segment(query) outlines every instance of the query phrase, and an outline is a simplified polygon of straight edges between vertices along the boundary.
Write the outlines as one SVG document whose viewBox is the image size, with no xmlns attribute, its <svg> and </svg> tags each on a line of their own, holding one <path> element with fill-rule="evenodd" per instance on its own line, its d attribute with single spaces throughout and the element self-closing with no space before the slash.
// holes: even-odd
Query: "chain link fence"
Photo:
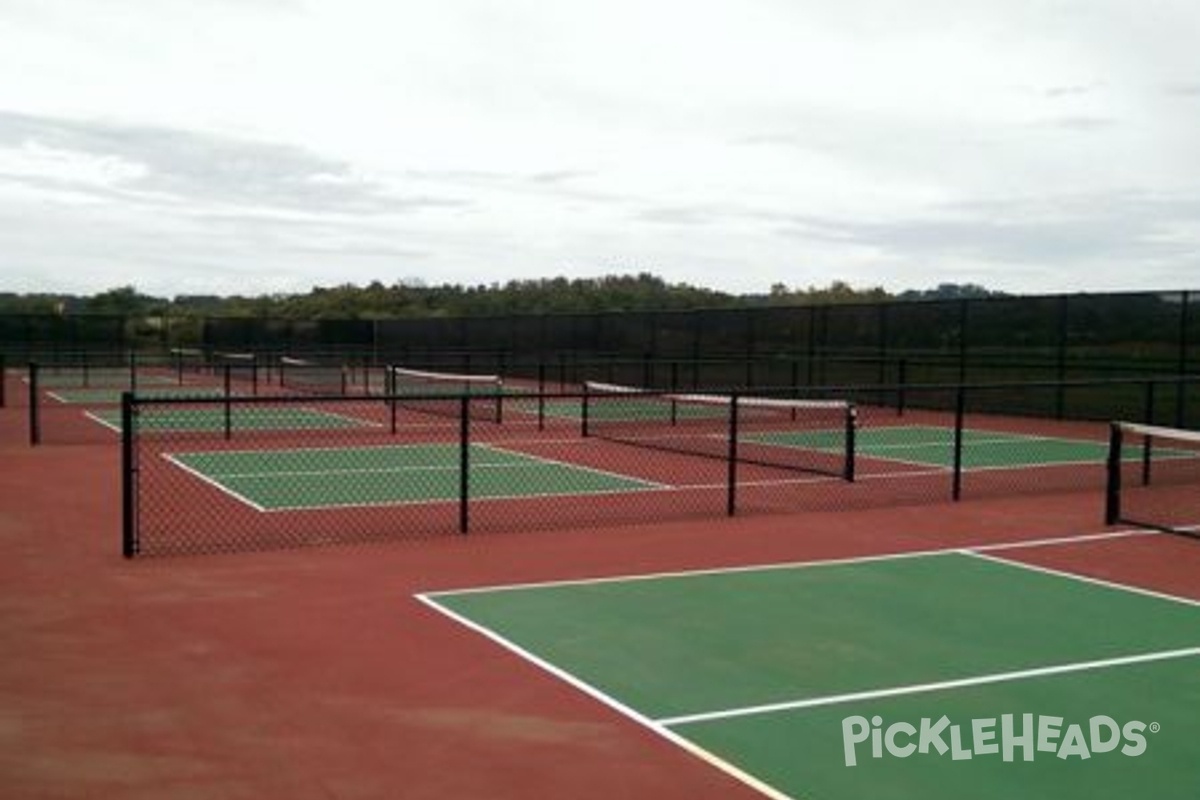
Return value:
<svg viewBox="0 0 1200 800">
<path fill-rule="evenodd" d="M 1053 492 L 1102 492 L 1110 417 L 1132 406 L 1110 406 L 1114 385 L 1141 401 L 1145 415 L 1159 414 L 1161 396 L 1182 392 L 1193 421 L 1200 406 L 1200 379 L 1159 382 L 1110 381 L 1073 384 L 894 386 L 717 393 L 648 391 L 594 384 L 573 392 L 533 392 L 506 385 L 493 396 L 444 392 L 360 395 L 278 395 L 203 397 L 123 395 L 123 404 L 107 416 L 122 434 L 124 551 L 127 556 L 205 553 L 432 538 L 493 531 L 604 526 L 796 511 L 871 508 Z M 1068 405 L 1093 409 L 1097 418 L 1058 419 L 1046 414 L 1065 397 Z"/>
</svg>

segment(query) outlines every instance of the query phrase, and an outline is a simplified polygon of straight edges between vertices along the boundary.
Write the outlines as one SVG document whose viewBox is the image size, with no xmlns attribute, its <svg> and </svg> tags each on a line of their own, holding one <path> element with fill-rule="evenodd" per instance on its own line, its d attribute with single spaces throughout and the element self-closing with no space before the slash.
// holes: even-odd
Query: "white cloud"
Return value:
<svg viewBox="0 0 1200 800">
<path fill-rule="evenodd" d="M 95 289 L 132 282 L 155 292 L 198 281 L 216 291 L 274 290 L 420 274 L 426 281 L 486 282 L 535 275 L 645 269 L 679 280 L 745 291 L 839 280 L 898 288 L 967 281 L 1018 291 L 1129 288 L 1143 276 L 1178 287 L 1193 284 L 1198 252 L 1193 223 L 1200 167 L 1193 153 L 1200 129 L 1193 33 L 1200 25 L 1200 6 L 1180 0 L 1133 5 L 1125 0 L 940 0 L 901 4 L 883 0 L 682 0 L 386 2 L 382 0 L 161 0 L 0 0 L 0 71 L 22 79 L 0 83 L 0 289 Z"/>
</svg>

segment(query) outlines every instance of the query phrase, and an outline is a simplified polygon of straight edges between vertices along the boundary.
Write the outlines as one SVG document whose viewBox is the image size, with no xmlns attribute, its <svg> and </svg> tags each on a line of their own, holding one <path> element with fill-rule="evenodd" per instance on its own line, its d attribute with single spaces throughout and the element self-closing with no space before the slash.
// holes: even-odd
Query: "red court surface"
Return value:
<svg viewBox="0 0 1200 800">
<path fill-rule="evenodd" d="M 413 593 L 478 585 L 840 557 L 1102 533 L 1100 491 L 863 510 L 684 521 L 656 525 L 495 533 L 368 546 L 125 561 L 119 555 L 118 451 L 110 444 L 26 447 L 22 414 L 12 407 L 0 410 L 0 724 L 0 797 L 29 798 L 364 800 L 368 798 L 753 798 L 760 794 L 417 602 Z M 1003 550 L 1004 556 L 1200 599 L 1200 543 L 1161 534 Z"/>
</svg>

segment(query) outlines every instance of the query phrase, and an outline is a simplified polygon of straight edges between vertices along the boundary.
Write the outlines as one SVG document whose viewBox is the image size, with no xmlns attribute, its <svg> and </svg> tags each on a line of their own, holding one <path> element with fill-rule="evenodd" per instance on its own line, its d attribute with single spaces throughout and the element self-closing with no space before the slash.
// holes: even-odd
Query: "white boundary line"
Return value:
<svg viewBox="0 0 1200 800">
<path fill-rule="evenodd" d="M 84 416 L 118 434 L 122 433 L 120 425 L 114 424 L 108 420 L 103 418 L 93 411 L 84 411 Z"/>
<path fill-rule="evenodd" d="M 1142 528 L 1134 528 L 1114 531 L 1071 536 L 1050 537 L 1032 540 L 1034 546 L 1053 546 L 1061 544 L 1066 545 L 1111 539 L 1161 535 L 1158 531 Z M 1017 540 L 1013 541 L 971 546 L 960 549 L 967 552 L 976 553 L 1025 548 L 1031 546 L 1031 542 Z"/>
<path fill-rule="evenodd" d="M 1173 659 L 1200 657 L 1200 646 L 1070 663 L 928 683 L 842 694 L 712 712 L 655 719 L 640 712 L 487 627 L 440 604 L 437 597 L 526 589 L 695 577 L 710 575 L 874 562 L 945 555 L 963 555 L 1128 592 L 1199 607 L 1200 601 L 986 555 L 982 550 L 1001 550 L 1062 545 L 1136 536 L 1165 535 L 1152 531 L 1134 529 L 1071 537 L 1059 537 L 979 545 L 973 548 L 949 548 L 781 564 L 763 564 L 750 566 L 530 583 L 421 593 L 414 595 L 418 601 L 482 636 L 678 746 L 716 768 L 774 800 L 793 800 L 790 796 L 671 730 L 671 726 L 721 719 L 981 685 Z"/>
<path fill-rule="evenodd" d="M 450 462 L 433 464 L 411 464 L 389 465 L 383 464 L 364 467 L 335 467 L 324 469 L 294 469 L 211 473 L 212 478 L 234 478 L 307 477 L 330 475 L 409 472 L 433 472 L 458 471 L 459 465 L 456 459 Z M 528 467 L 535 460 L 531 457 L 523 457 L 518 460 L 472 463 L 473 467 L 490 469 Z M 453 448 L 457 454 L 459 443 L 434 443 L 430 445 L 396 445 L 389 447 L 372 446 L 364 448 L 346 447 L 345 451 L 397 449 L 403 450 L 433 446 L 446 449 Z M 184 455 L 220 455 L 226 453 L 234 453 L 238 456 L 298 452 L 293 450 L 231 451 L 214 450 L 189 453 Z M 325 452 L 339 452 L 344 448 L 331 447 L 313 449 Z M 522 455 L 515 452 L 509 453 L 498 451 L 501 455 Z"/>
<path fill-rule="evenodd" d="M 457 464 L 444 465 L 411 465 L 317 469 L 304 469 L 268 471 L 232 472 L 214 473 L 210 476 L 216 479 L 251 480 L 282 478 L 303 478 L 327 476 L 418 473 L 458 472 L 459 468 Z M 527 464 L 499 463 L 472 464 L 472 469 L 511 469 L 531 466 Z"/>
<path fill-rule="evenodd" d="M 1009 566 L 1110 589 L 1120 590 L 1156 599 L 1169 601 L 1200 608 L 1200 600 L 1161 592 L 1132 585 L 1114 582 L 1103 579 L 1011 559 L 991 555 L 978 549 L 963 549 L 962 555 Z"/>
<path fill-rule="evenodd" d="M 333 510 L 351 508 L 374 508 L 458 503 L 458 497 L 386 500 L 375 502 L 327 503 L 312 505 L 261 506 L 221 482 L 223 478 L 240 479 L 272 478 L 280 476 L 312 476 L 346 474 L 364 474 L 384 472 L 437 471 L 457 471 L 457 465 L 438 465 L 359 469 L 316 470 L 284 472 L 206 474 L 181 462 L 179 458 L 195 455 L 226 454 L 248 455 L 262 452 L 250 450 L 216 450 L 161 455 L 164 459 L 262 513 Z M 506 456 L 518 456 L 520 461 L 473 465 L 480 468 L 497 469 L 527 469 L 546 465 L 577 470 L 634 483 L 639 485 L 607 489 L 577 490 L 567 493 L 543 493 L 481 496 L 471 498 L 475 502 L 553 498 L 573 496 L 598 496 L 657 491 L 678 491 L 677 487 L 659 484 L 631 476 L 571 464 L 517 451 L 477 444 L 472 447 Z M 344 449 L 363 450 L 428 448 L 432 444 L 393 444 Z M 270 452 L 303 452 L 308 450 L 333 451 L 344 448 L 332 447 L 302 448 Z M 445 443 L 445 447 L 458 447 L 457 443 Z M 431 446 L 442 446 L 441 442 Z"/>
<path fill-rule="evenodd" d="M 375 422 L 337 413 L 328 412 L 309 406 L 296 406 L 297 410 L 308 411 L 321 416 L 344 420 L 353 424 L 346 427 L 341 426 L 331 427 L 312 427 L 253 429 L 258 433 L 272 433 L 283 432 L 288 433 L 297 431 L 308 432 L 345 431 L 357 428 L 382 427 L 382 423 Z M 166 433 L 216 432 L 205 429 L 175 428 L 156 428 L 152 426 L 147 426 L 141 429 L 151 436 Z M 111 422 L 97 415 L 96 411 L 84 411 L 84 415 L 95 422 L 116 432 L 121 433 L 120 425 Z M 235 451 L 231 450 L 225 452 L 260 452 L 245 450 Z"/>
<path fill-rule="evenodd" d="M 346 414 L 324 410 L 319 408 L 311 408 L 311 410 L 323 416 L 331 417 L 335 419 L 341 419 L 352 423 L 352 427 L 367 427 L 380 428 L 384 427 L 384 423 L 374 421 L 361 418 Z M 305 428 L 301 430 L 329 430 L 324 428 Z M 304 405 L 300 408 L 307 408 Z"/>
<path fill-rule="evenodd" d="M 966 548 L 955 546 L 817 560 L 770 563 L 621 575 L 489 585 L 430 591 L 423 593 L 430 598 L 446 595 L 469 594 L 540 588 L 546 588 L 695 577 L 852 564 L 961 553 L 970 550 L 1011 549 L 1076 544 L 1113 538 L 1169 535 L 1157 531 L 1138 528 L 1126 530 L 1082 535 L 1073 537 L 1056 537 L 982 544 Z M 1114 588 L 1135 588 L 1113 583 Z M 1178 598 L 1185 602 L 1192 602 L 1185 598 Z"/>
<path fill-rule="evenodd" d="M 599 689 L 484 626 L 438 603 L 428 595 L 416 594 L 416 599 L 435 611 L 442 614 L 559 679 L 609 708 L 644 727 L 733 778 L 774 800 L 793 800 L 793 798 L 671 730 L 667 727 L 612 697 Z"/>
<path fill-rule="evenodd" d="M 316 505 L 310 506 L 284 506 L 265 508 L 265 513 L 272 513 L 294 511 L 322 511 L 355 508 L 376 508 L 452 504 L 456 505 L 461 501 L 457 495 L 450 497 L 370 502 L 360 502 Z M 497 501 L 543 500 L 567 497 L 585 497 L 608 496 L 661 491 L 653 488 L 640 488 L 634 487 L 596 490 L 578 490 L 569 494 L 557 493 L 540 493 L 484 496 L 472 496 L 471 503 L 476 504 Z"/>
<path fill-rule="evenodd" d="M 249 454 L 260 455 L 266 452 L 274 454 L 287 453 L 299 453 L 322 452 L 350 450 L 359 451 L 395 449 L 413 449 L 427 447 L 443 447 L 447 446 L 458 447 L 458 442 L 431 442 L 409 443 L 398 441 L 391 441 L 383 444 L 322 445 L 317 446 L 274 448 L 269 450 L 257 449 L 229 449 L 192 451 L 185 454 L 206 454 L 211 453 L 234 454 Z"/>
<path fill-rule="evenodd" d="M 513 455 L 575 471 L 580 471 L 642 484 L 648 487 L 659 489 L 674 489 L 678 487 L 653 481 L 639 477 L 546 457 L 541 455 L 506 448 L 490 444 L 481 443 L 472 445 L 481 449 L 506 455 Z"/>
<path fill-rule="evenodd" d="M 265 513 L 269 510 L 262 506 L 194 468 L 178 460 L 174 454 L 164 453 L 162 458 L 184 471 L 242 503 L 261 513 Z"/>
<path fill-rule="evenodd" d="M 817 697 L 657 719 L 656 723 L 668 727 L 796 710 L 892 697 L 903 696 L 1049 676 L 1096 670 L 1112 667 L 1200 656 L 1200 646 L 1062 664 L 920 684 L 916 684 Z"/>
<path fill-rule="evenodd" d="M 844 565 L 952 554 L 957 552 L 957 548 L 945 548 L 809 561 L 760 564 L 634 574 L 626 574 L 587 578 L 538 581 L 522 583 L 490 585 L 423 592 L 425 596 L 432 598 L 453 595 L 464 595 L 533 589 L 599 585 L 611 583 L 700 578 L 718 575 L 763 572 L 814 567 Z"/>
</svg>

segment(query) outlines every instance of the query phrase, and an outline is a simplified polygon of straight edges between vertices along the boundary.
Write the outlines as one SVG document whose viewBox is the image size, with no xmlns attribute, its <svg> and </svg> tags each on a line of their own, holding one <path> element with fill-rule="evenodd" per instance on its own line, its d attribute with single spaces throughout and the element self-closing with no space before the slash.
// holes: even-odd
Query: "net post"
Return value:
<svg viewBox="0 0 1200 800">
<path fill-rule="evenodd" d="M 494 388 L 495 392 L 495 422 L 502 425 L 503 419 L 503 397 L 504 393 L 503 386 L 503 380 L 501 377 L 497 382 Z"/>
<path fill-rule="evenodd" d="M 7 374 L 6 357 L 4 353 L 0 352 L 0 408 L 6 407 L 6 392 Z"/>
<path fill-rule="evenodd" d="M 31 360 L 28 364 L 28 412 L 29 442 L 30 446 L 38 446 L 41 442 L 39 374 L 39 365 Z"/>
<path fill-rule="evenodd" d="M 394 436 L 397 432 L 397 405 L 395 395 L 396 382 L 394 372 L 391 365 L 384 365 L 384 385 L 385 403 L 388 408 L 390 428 L 390 433 Z"/>
<path fill-rule="evenodd" d="M 460 459 L 459 532 L 464 535 L 469 532 L 469 513 L 470 441 L 470 396 L 465 394 L 460 397 Z"/>
<path fill-rule="evenodd" d="M 1106 462 L 1105 524 L 1110 525 L 1116 524 L 1120 518 L 1121 470 L 1123 439 L 1123 432 L 1119 422 L 1110 422 L 1109 447 Z"/>
<path fill-rule="evenodd" d="M 727 481 L 727 516 L 731 517 L 735 515 L 736 509 L 737 468 L 738 458 L 738 440 L 739 394 L 735 391 L 730 396 L 728 430 Z"/>
<path fill-rule="evenodd" d="M 138 552 L 136 509 L 137 464 L 134 396 L 132 392 L 123 392 L 121 402 L 121 481 L 122 503 L 122 554 L 127 559 L 133 558 Z"/>
<path fill-rule="evenodd" d="M 590 434 L 589 424 L 590 412 L 590 393 L 588 384 L 585 382 L 583 385 L 581 400 L 581 412 L 580 416 L 581 422 L 581 438 L 587 438 Z"/>
<path fill-rule="evenodd" d="M 956 390 L 953 453 L 952 498 L 956 502 L 961 500 L 962 488 L 964 424 L 966 391 L 961 383 Z"/>
<path fill-rule="evenodd" d="M 857 411 L 856 406 L 852 403 L 847 406 L 845 425 L 845 457 L 843 477 L 847 482 L 854 482 L 856 477 L 856 445 Z"/>
</svg>

